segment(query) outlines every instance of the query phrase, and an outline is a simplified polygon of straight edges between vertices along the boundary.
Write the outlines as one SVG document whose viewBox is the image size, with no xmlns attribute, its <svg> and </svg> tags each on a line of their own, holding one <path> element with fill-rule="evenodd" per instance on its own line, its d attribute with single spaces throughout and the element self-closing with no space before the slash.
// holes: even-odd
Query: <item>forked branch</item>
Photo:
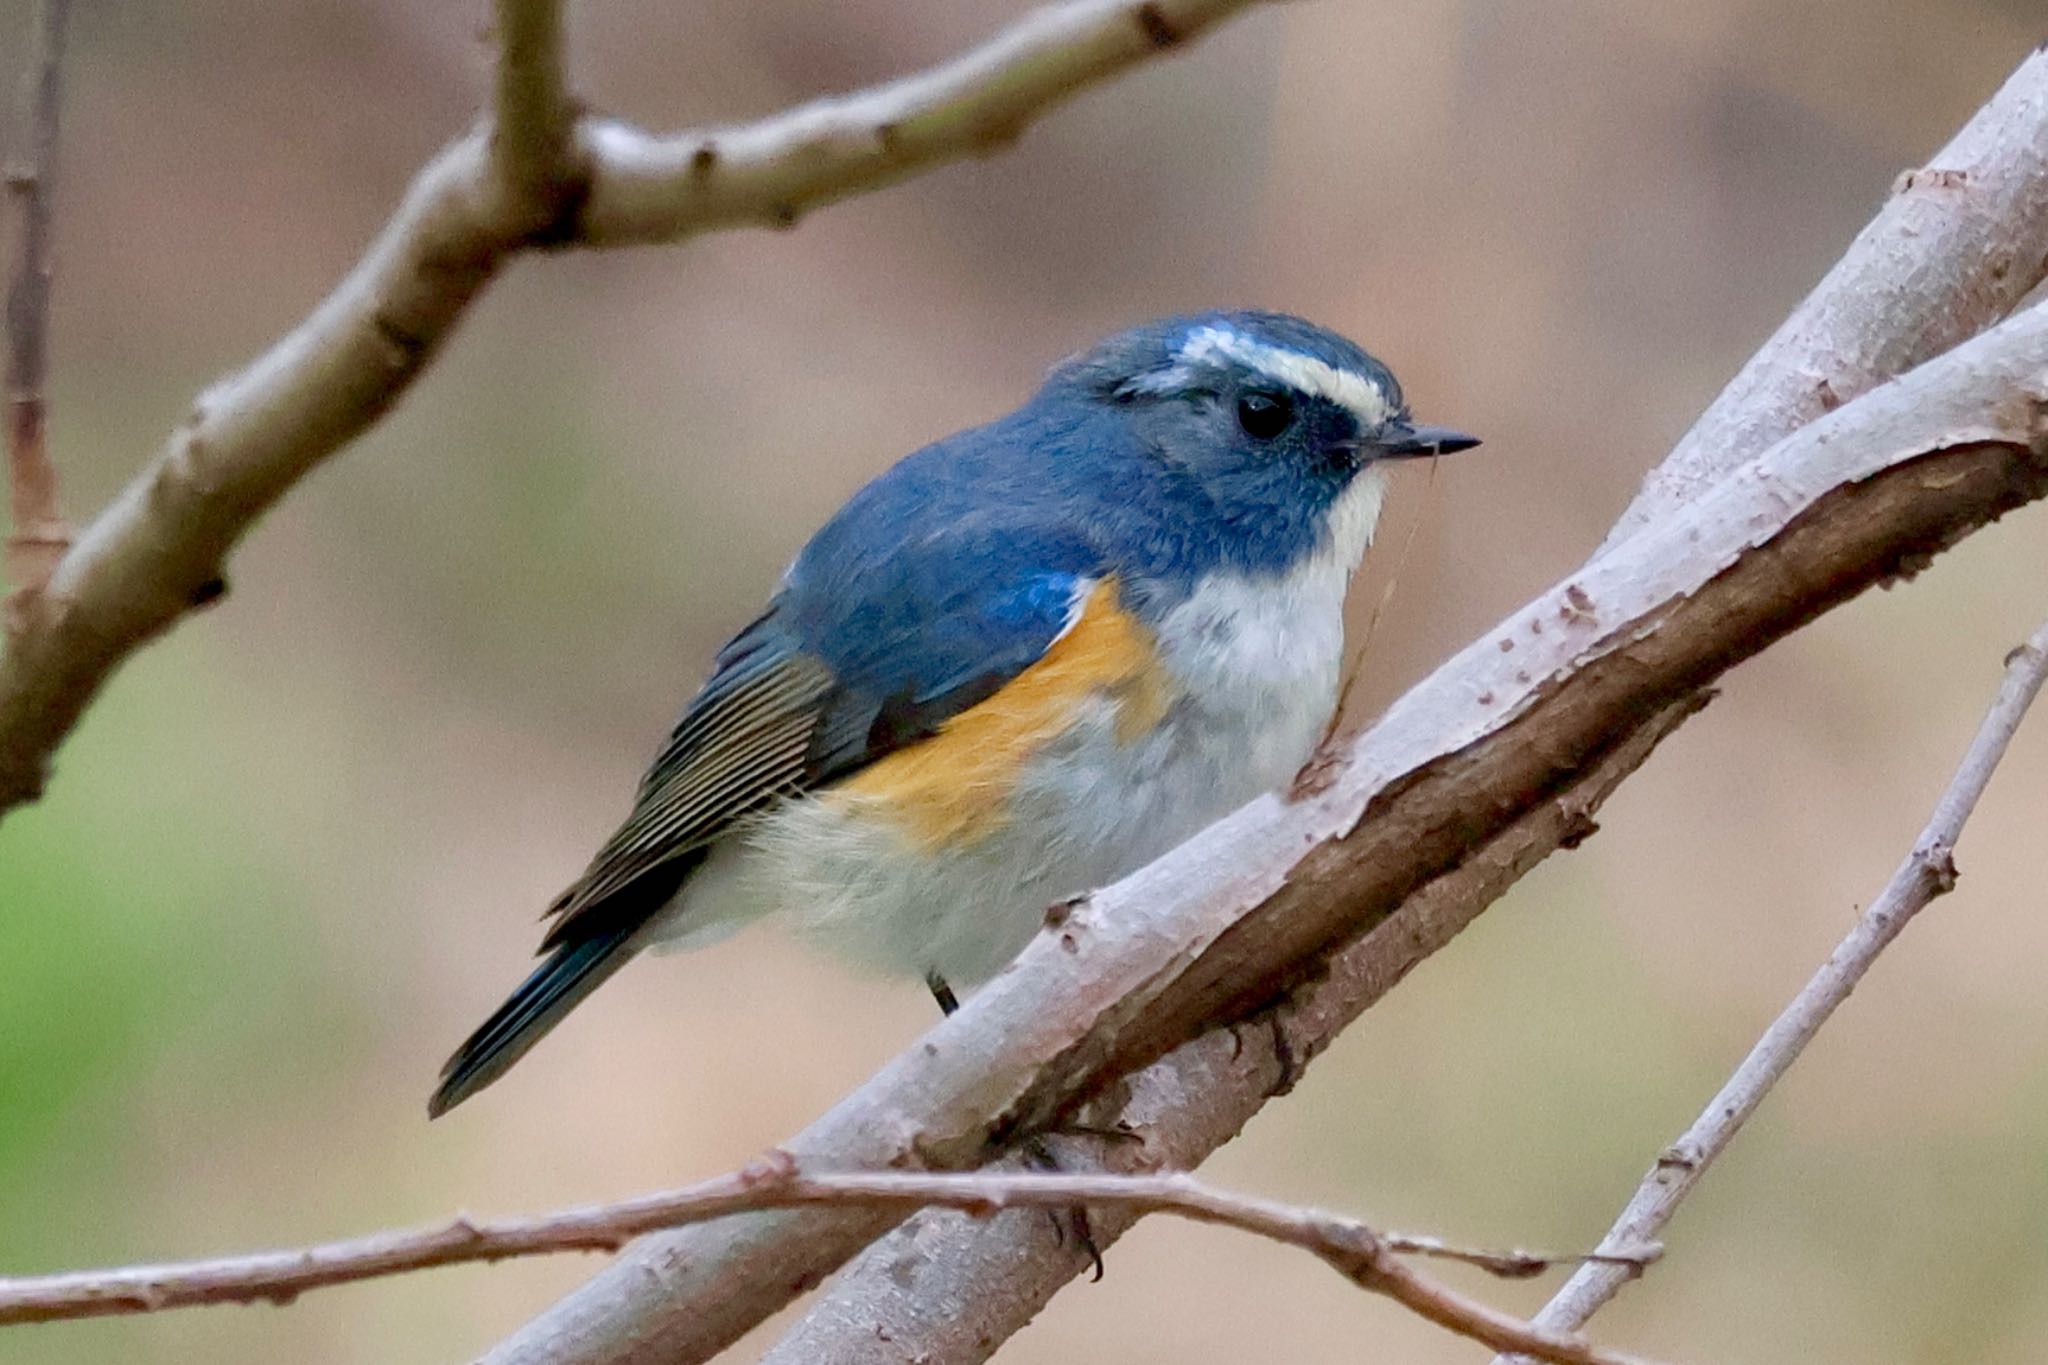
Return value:
<svg viewBox="0 0 2048 1365">
<path fill-rule="evenodd" d="M 1736 377 L 1667 458 L 1607 540 L 1610 546 L 1681 506 L 1806 422 L 1927 359 L 2001 316 L 2048 272 L 2048 48 L 2028 55 L 2010 79 L 1926 167 L 1908 176 L 1835 268 Z M 1407 903 L 1391 919 L 1334 961 L 1329 976 L 1313 987 L 1314 1008 L 1284 1007 L 1275 1014 L 1276 1041 L 1285 1033 L 1285 1066 L 1217 1034 L 1190 1044 L 1135 1080 L 1125 1118 L 1141 1115 L 1149 1144 L 1191 1167 L 1232 1135 L 1309 1058 L 1416 962 L 1448 941 L 1519 874 L 1501 866 L 1492 876 L 1473 875 L 1486 863 L 1513 860 L 1523 869 L 1591 829 L 1590 813 L 1627 768 L 1597 781 L 1586 776 L 1569 791 L 1575 820 L 1528 819 Z M 1028 1218 L 974 1224 L 923 1213 L 861 1255 L 766 1358 L 763 1365 L 805 1365 L 816 1358 L 880 1360 L 870 1344 L 877 1326 L 888 1336 L 891 1360 L 968 1365 L 1021 1328 L 1086 1262 Z M 1097 1218 L 1097 1232 L 1122 1230 L 1116 1215 Z M 1112 1165 L 1128 1157 L 1114 1146 L 1100 1155 Z"/>
<path fill-rule="evenodd" d="M 2048 310 L 2035 308 L 1792 435 L 1734 477 L 1590 563 L 1501 623 L 1401 699 L 1376 726 L 1330 755 L 1322 789 L 1297 800 L 1259 800 L 1152 865 L 1077 906 L 962 1008 L 786 1146 L 805 1158 L 860 1167 L 981 1165 L 993 1144 L 1042 1128 L 1203 1031 L 1246 1020 L 1398 910 L 1412 892 L 1450 871 L 1732 665 L 1870 585 L 1909 573 L 1987 520 L 2048 492 Z M 494 1362 L 703 1361 L 888 1228 L 889 1216 L 814 1210 L 757 1215 L 651 1237 L 492 1353 Z"/>
<path fill-rule="evenodd" d="M 478 295 L 506 262 L 529 248 L 677 240 L 742 224 L 786 226 L 808 209 L 1004 146 L 1031 122 L 1085 89 L 1190 41 L 1259 0 L 1069 0 L 1029 15 L 991 42 L 927 72 L 854 95 L 824 100 L 745 126 L 657 137 L 616 121 L 576 118 L 561 70 L 560 0 L 501 0 L 497 13 L 502 53 L 493 120 L 444 149 L 422 170 L 364 258 L 299 326 L 248 366 L 205 391 L 163 448 L 82 534 L 20 613 L 0 659 L 0 814 L 40 794 L 51 755 L 116 666 L 146 642 L 224 591 L 225 557 L 271 505 L 384 413 L 420 375 Z"/>
<path fill-rule="evenodd" d="M 1724 389 L 1647 480 L 1607 538 L 1610 545 L 1666 514 L 1800 426 L 1952 347 L 2003 317 L 2048 275 L 2048 43 L 2026 57 L 2000 90 L 1925 164 L 1900 175 L 1889 200 L 1830 271 Z"/>
<path fill-rule="evenodd" d="M 1495 1349 L 1510 1349 L 1562 1365 L 1630 1365 L 1634 1358 L 1597 1348 L 1568 1334 L 1547 1334 L 1414 1271 L 1397 1258 L 1404 1254 L 1455 1260 L 1515 1279 L 1539 1273 L 1565 1258 L 1525 1251 L 1493 1252 L 1457 1248 L 1435 1238 L 1382 1233 L 1355 1219 L 1216 1190 L 1182 1174 L 1127 1176 L 1000 1172 L 943 1175 L 909 1172 L 850 1173 L 806 1171 L 778 1151 L 737 1173 L 677 1191 L 531 1219 L 481 1223 L 460 1216 L 439 1227 L 397 1232 L 283 1252 L 0 1281 L 0 1325 L 153 1311 L 205 1304 L 290 1301 L 308 1290 L 438 1266 L 567 1251 L 616 1250 L 630 1238 L 651 1231 L 765 1208 L 860 1205 L 905 1211 L 930 1204 L 986 1216 L 1012 1207 L 1060 1208 L 1082 1203 L 1166 1214 L 1238 1229 L 1310 1252 L 1360 1287 L 1392 1299 L 1438 1325 Z M 1630 1252 L 1632 1266 L 1645 1254 Z"/>
</svg>

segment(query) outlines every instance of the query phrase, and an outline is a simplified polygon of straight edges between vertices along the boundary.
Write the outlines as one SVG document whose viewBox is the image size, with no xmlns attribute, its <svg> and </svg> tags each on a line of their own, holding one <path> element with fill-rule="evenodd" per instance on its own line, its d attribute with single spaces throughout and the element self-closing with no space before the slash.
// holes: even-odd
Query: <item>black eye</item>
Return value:
<svg viewBox="0 0 2048 1365">
<path fill-rule="evenodd" d="M 1241 428 L 1255 439 L 1268 440 L 1278 436 L 1291 425 L 1295 415 L 1293 402 L 1287 395 L 1273 392 L 1249 392 L 1240 397 L 1237 407 L 1237 416 Z"/>
</svg>

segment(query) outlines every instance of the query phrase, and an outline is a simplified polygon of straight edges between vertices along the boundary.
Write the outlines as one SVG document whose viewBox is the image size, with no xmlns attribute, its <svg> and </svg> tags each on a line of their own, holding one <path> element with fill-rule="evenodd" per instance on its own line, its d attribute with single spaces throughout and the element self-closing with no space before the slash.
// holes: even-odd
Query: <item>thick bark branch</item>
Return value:
<svg viewBox="0 0 2048 1365">
<path fill-rule="evenodd" d="M 496 103 L 506 136 L 489 125 L 445 149 L 422 171 L 366 256 L 302 324 L 249 366 L 206 391 L 160 453 L 86 529 L 15 621 L 0 662 L 0 814 L 40 793 L 50 756 L 118 663 L 194 608 L 221 596 L 225 555 L 276 500 L 385 412 L 415 380 L 494 273 L 515 253 L 538 246 L 667 241 L 743 224 L 789 224 L 804 210 L 996 147 L 1074 94 L 1205 32 L 1258 0 L 1074 0 L 1036 12 L 987 45 L 926 73 L 856 95 L 818 102 L 746 127 L 657 138 L 616 122 L 577 121 L 569 143 L 559 141 L 568 107 L 559 72 L 559 4 L 552 0 L 501 0 L 499 25 L 506 48 Z"/>
<path fill-rule="evenodd" d="M 57 473 L 48 453 L 46 393 L 49 298 L 53 271 L 51 221 L 56 181 L 63 44 L 69 0 L 40 0 L 24 87 L 20 135 L 27 146 L 22 161 L 7 168 L 6 182 L 18 207 L 14 268 L 6 300 L 6 435 L 11 527 L 5 543 L 5 570 L 17 596 L 11 606 L 23 605 L 41 586 L 71 542 L 71 530 L 60 514 Z"/>
<path fill-rule="evenodd" d="M 847 1165 L 978 1165 L 993 1144 L 1044 1127 L 1114 1080 L 1213 1026 L 1245 1018 L 1324 967 L 1332 953 L 1386 919 L 1403 899 L 1560 791 L 1653 718 L 1710 684 L 1723 670 L 1866 587 L 1912 573 L 1948 544 L 2048 488 L 2048 310 L 2034 309 L 1803 429 L 1678 513 L 1626 541 L 1511 617 L 1398 702 L 1374 728 L 1329 757 L 1315 793 L 1257 801 L 1158 862 L 1070 910 L 972 1001 L 790 1143 L 791 1151 Z M 889 1217 L 807 1212 L 759 1215 L 651 1238 L 492 1353 L 497 1361 L 703 1360 L 887 1229 Z"/>
<path fill-rule="evenodd" d="M 1924 167 L 1901 174 L 1889 201 L 1821 282 L 1720 394 L 1655 471 L 1609 535 L 1609 546 L 1661 517 L 1795 429 L 1966 339 L 2007 314 L 2048 274 L 2048 44 L 2030 54 L 1993 98 Z"/>
<path fill-rule="evenodd" d="M 1906 858 L 1832 954 L 1772 1024 L 1690 1128 L 1660 1154 L 1601 1246 L 1606 1249 L 1641 1246 L 1658 1237 L 1681 1203 L 1888 946 L 1923 908 L 1952 889 L 1958 876 L 1952 854 L 1962 830 L 2048 675 L 2048 624 L 2012 653 L 2002 685 L 1957 771 Z M 1538 1315 L 1537 1324 L 1559 1331 L 1577 1330 L 1641 1270 L 1591 1261 L 1572 1276 Z"/>
<path fill-rule="evenodd" d="M 1393 916 L 1333 957 L 1326 975 L 1297 987 L 1253 1022 L 1209 1031 L 1130 1079 L 1116 1122 L 1139 1140 L 1061 1144 L 1061 1160 L 1070 1164 L 1087 1156 L 1113 1171 L 1186 1170 L 1232 1139 L 1270 1099 L 1285 1093 L 1334 1037 L 1401 980 L 1412 967 L 1451 939 L 1543 856 L 1590 833 L 1599 805 L 1660 741 L 1707 699 L 1698 693 L 1648 722 L 1552 799 L 1542 802 L 1451 871 L 1410 897 Z M 950 1365 L 985 1360 L 1034 1317 L 1059 1289 L 1091 1263 L 1086 1253 L 1040 1218 L 1020 1215 L 980 1221 L 928 1210 L 866 1249 L 790 1332 L 762 1359 L 762 1365 L 805 1365 L 827 1359 L 838 1365 Z M 1106 1247 L 1138 1220 L 1137 1211 L 1115 1208 L 1091 1211 L 1091 1229 Z M 1632 1263 L 1652 1259 L 1655 1247 L 1629 1248 Z"/>
<path fill-rule="evenodd" d="M 631 1237 L 650 1231 L 774 1207 L 868 1205 L 903 1210 L 938 1204 L 986 1218 L 1012 1208 L 1059 1209 L 1079 1204 L 1179 1217 L 1229 1227 L 1309 1251 L 1363 1289 L 1388 1297 L 1433 1322 L 1487 1346 L 1565 1365 L 1629 1365 L 1635 1358 L 1599 1349 L 1568 1334 L 1547 1334 L 1419 1274 L 1396 1259 L 1405 1254 L 1456 1260 L 1514 1279 L 1536 1274 L 1567 1258 L 1520 1251 L 1492 1252 L 1454 1247 L 1436 1238 L 1382 1233 L 1355 1219 L 1216 1190 L 1182 1174 L 1119 1176 L 990 1171 L 970 1174 L 805 1171 L 779 1151 L 734 1174 L 676 1191 L 536 1218 L 481 1224 L 460 1215 L 447 1224 L 280 1252 L 0 1281 L 0 1325 L 67 1320 L 222 1303 L 287 1302 L 310 1290 L 431 1267 L 568 1251 L 615 1250 Z"/>
</svg>

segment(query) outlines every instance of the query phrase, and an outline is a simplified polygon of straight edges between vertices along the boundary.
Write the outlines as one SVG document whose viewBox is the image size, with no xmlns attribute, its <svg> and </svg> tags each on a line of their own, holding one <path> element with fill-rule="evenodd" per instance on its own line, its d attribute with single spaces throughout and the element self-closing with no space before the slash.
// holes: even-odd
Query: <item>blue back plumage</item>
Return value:
<svg viewBox="0 0 2048 1365">
<path fill-rule="evenodd" d="M 1115 573 L 1140 618 L 1157 619 L 1211 572 L 1281 575 L 1322 543 L 1328 507 L 1356 471 L 1251 441 L 1235 428 L 1232 384 L 1272 381 L 1184 360 L 1188 338 L 1203 328 L 1223 328 L 1263 345 L 1310 357 L 1378 383 L 1395 409 L 1401 400 L 1390 375 L 1352 342 L 1290 316 L 1259 313 L 1212 313 L 1162 321 L 1123 333 L 1060 365 L 1025 406 L 991 423 L 950 436 L 907 457 L 856 494 L 800 552 L 776 600 L 775 619 L 791 645 L 824 659 L 844 685 L 879 705 L 892 701 L 918 721 L 984 694 L 976 680 L 1001 681 L 1034 661 L 1067 623 L 1076 582 Z M 1301 448 L 1308 451 L 1334 428 L 1356 428 L 1355 414 L 1328 403 L 1302 417 Z"/>
<path fill-rule="evenodd" d="M 1014 413 L 920 449 L 857 493 L 802 550 L 766 612 L 726 646 L 644 777 L 631 814 L 554 906 L 539 968 L 452 1057 L 430 1107 L 437 1114 L 491 1081 L 637 948 L 638 935 L 729 832 L 789 797 L 816 790 L 928 735 L 1030 667 L 1074 620 L 1088 585 L 1114 576 L 1126 610 L 1154 624 L 1213 574 L 1281 577 L 1328 542 L 1331 507 L 1373 452 L 1394 453 L 1405 413 L 1393 377 L 1352 342 L 1292 316 L 1227 311 L 1165 320 L 1124 332 L 1057 366 L 1039 391 Z"/>
</svg>

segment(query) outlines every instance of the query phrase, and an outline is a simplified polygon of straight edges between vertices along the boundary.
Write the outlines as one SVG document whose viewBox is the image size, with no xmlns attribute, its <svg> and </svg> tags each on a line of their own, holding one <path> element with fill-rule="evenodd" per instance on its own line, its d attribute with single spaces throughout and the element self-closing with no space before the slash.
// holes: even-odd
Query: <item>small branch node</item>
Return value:
<svg viewBox="0 0 2048 1365">
<path fill-rule="evenodd" d="M 790 1184 L 801 1178 L 801 1170 L 795 1157 L 782 1148 L 771 1148 L 750 1162 L 738 1172 L 737 1182 L 743 1189 L 752 1190 L 768 1189 Z"/>
<path fill-rule="evenodd" d="M 1959 875 L 1954 859 L 1952 846 L 1940 838 L 1916 846 L 1911 857 L 1925 881 L 1930 895 L 1942 895 L 1954 889 Z"/>
<path fill-rule="evenodd" d="M 1688 1142 L 1681 1141 L 1666 1148 L 1657 1155 L 1657 1166 L 1691 1171 L 1701 1164 L 1701 1155 L 1695 1147 Z"/>
</svg>

